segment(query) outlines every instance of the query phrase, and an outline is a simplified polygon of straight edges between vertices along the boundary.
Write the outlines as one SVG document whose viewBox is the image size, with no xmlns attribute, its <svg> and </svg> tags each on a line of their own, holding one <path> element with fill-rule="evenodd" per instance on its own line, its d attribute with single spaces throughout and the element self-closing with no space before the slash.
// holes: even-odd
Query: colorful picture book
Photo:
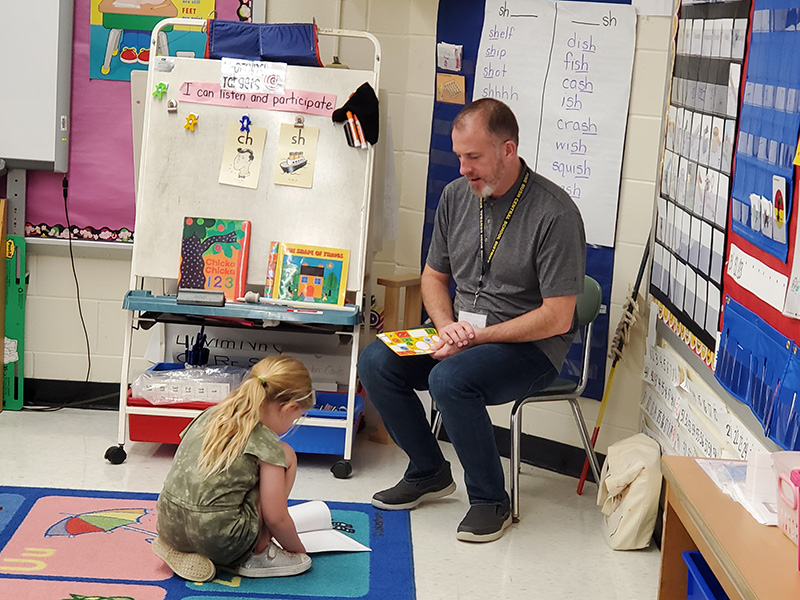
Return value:
<svg viewBox="0 0 800 600">
<path fill-rule="evenodd" d="M 265 296 L 277 302 L 285 303 L 344 305 L 347 281 L 350 250 L 346 249 L 279 242 L 271 242 L 267 278 L 265 289 Z"/>
<path fill-rule="evenodd" d="M 179 288 L 217 290 L 223 291 L 227 300 L 236 300 L 244 295 L 247 271 L 251 225 L 250 221 L 212 218 L 185 217 L 181 244 Z"/>
<path fill-rule="evenodd" d="M 433 345 L 440 339 L 435 328 L 416 328 L 418 329 L 405 330 L 381 333 L 376 336 L 382 341 L 399 356 L 431 354 Z"/>
</svg>

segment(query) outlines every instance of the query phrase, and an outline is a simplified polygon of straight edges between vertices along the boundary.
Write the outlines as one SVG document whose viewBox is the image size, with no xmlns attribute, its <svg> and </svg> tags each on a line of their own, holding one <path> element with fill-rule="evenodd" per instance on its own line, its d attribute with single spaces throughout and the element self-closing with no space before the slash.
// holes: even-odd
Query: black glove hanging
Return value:
<svg viewBox="0 0 800 600">
<path fill-rule="evenodd" d="M 341 123 L 347 121 L 346 114 L 348 110 L 358 117 L 363 129 L 366 141 L 373 145 L 377 143 L 379 135 L 379 106 L 378 99 L 371 85 L 365 82 L 354 92 L 343 106 L 335 110 L 332 114 L 332 120 L 337 123 Z"/>
</svg>

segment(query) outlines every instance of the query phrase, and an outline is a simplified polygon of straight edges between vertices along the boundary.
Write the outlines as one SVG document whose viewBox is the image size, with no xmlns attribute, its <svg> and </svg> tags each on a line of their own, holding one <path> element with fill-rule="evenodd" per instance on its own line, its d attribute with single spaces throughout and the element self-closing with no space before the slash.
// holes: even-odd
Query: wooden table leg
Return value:
<svg viewBox="0 0 800 600">
<path fill-rule="evenodd" d="M 682 552 L 687 551 L 697 550 L 697 547 L 678 516 L 672 508 L 670 488 L 667 483 L 666 502 L 664 513 L 664 520 L 661 544 L 661 561 L 658 600 L 685 600 L 687 592 L 687 568 L 682 556 Z"/>
</svg>

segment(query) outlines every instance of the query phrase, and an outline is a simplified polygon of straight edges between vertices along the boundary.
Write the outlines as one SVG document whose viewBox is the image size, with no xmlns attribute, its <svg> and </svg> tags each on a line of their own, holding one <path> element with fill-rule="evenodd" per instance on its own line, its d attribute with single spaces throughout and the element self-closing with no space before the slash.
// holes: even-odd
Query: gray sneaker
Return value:
<svg viewBox="0 0 800 600">
<path fill-rule="evenodd" d="M 508 503 L 501 504 L 482 504 L 472 505 L 466 515 L 457 528 L 457 539 L 462 541 L 475 542 L 488 542 L 496 540 L 502 537 L 504 530 L 512 523 L 512 519 Z"/>
<path fill-rule="evenodd" d="M 403 479 L 393 487 L 373 494 L 372 505 L 377 508 L 385 510 L 395 510 L 412 509 L 424 501 L 448 496 L 455 491 L 456 485 L 452 477 L 449 463 L 445 462 L 437 474 L 427 478 L 413 481 Z"/>
<path fill-rule="evenodd" d="M 214 579 L 216 572 L 215 564 L 208 558 L 199 554 L 182 552 L 174 548 L 160 537 L 156 537 L 152 543 L 152 548 L 155 554 L 165 562 L 175 574 L 184 579 L 195 582 L 206 582 Z"/>
<path fill-rule="evenodd" d="M 305 572 L 311 567 L 312 560 L 306 553 L 291 553 L 284 550 L 271 540 L 267 548 L 260 554 L 253 553 L 232 572 L 242 576 L 256 578 L 291 576 Z"/>
</svg>

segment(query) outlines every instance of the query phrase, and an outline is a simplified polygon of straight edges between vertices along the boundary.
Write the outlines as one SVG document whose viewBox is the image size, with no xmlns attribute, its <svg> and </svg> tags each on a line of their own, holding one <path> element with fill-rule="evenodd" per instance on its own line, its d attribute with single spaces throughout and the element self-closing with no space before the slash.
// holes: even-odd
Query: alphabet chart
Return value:
<svg viewBox="0 0 800 600">
<path fill-rule="evenodd" d="M 568 192 L 582 212 L 586 229 L 587 243 L 610 247 L 614 245 L 620 173 L 634 52 L 636 15 L 632 6 L 586 2 L 552 2 L 548 0 L 487 0 L 484 26 L 476 69 L 474 97 L 494 97 L 506 102 L 517 115 L 521 132 L 521 153 L 536 171 L 556 183 Z"/>
</svg>

